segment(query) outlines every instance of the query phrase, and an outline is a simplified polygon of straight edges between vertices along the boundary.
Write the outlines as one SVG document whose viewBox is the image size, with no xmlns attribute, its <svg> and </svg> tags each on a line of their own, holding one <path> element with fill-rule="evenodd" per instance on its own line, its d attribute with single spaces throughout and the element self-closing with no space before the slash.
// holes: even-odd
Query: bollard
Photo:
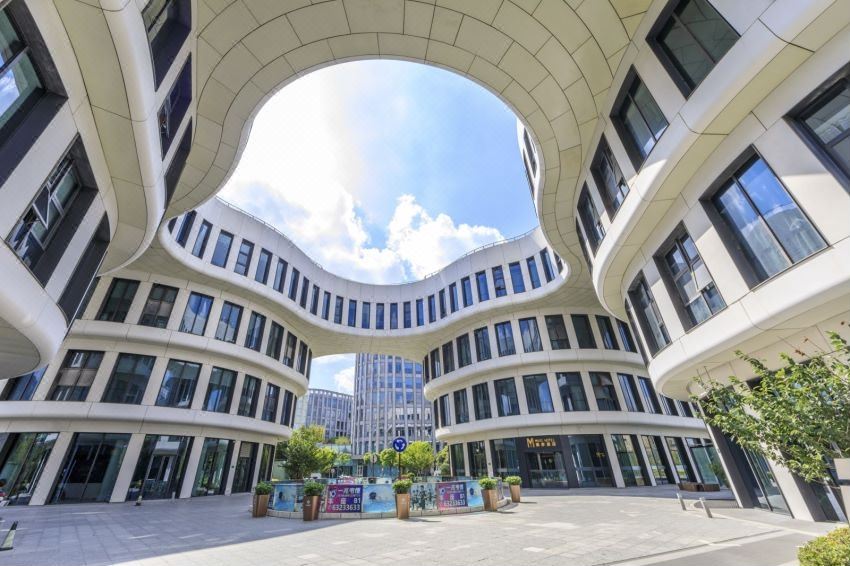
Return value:
<svg viewBox="0 0 850 566">
<path fill-rule="evenodd" d="M 680 493 L 676 493 L 676 496 L 678 500 L 683 511 L 687 511 L 686 507 L 685 502 Z"/>
<path fill-rule="evenodd" d="M 713 516 L 710 510 L 706 500 L 704 497 L 700 497 L 700 501 L 706 514 L 708 518 L 713 518 Z"/>
<path fill-rule="evenodd" d="M 135 501 L 135 506 L 141 506 L 142 504 L 143 499 L 141 493 L 137 498 L 136 503 Z"/>
<path fill-rule="evenodd" d="M 5 538 L 0 546 L 0 551 L 13 550 L 13 543 L 18 523 L 16 520 L 12 525 L 10 529 L 7 533 Z"/>
</svg>

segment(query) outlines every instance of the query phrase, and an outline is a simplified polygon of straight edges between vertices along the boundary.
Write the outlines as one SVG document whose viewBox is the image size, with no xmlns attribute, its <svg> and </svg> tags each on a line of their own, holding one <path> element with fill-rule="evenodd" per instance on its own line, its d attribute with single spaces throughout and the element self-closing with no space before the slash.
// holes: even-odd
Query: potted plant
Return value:
<svg viewBox="0 0 850 566">
<path fill-rule="evenodd" d="M 398 519 L 409 519 L 410 499 L 410 495 L 409 493 L 413 483 L 408 479 L 401 479 L 403 480 L 398 480 L 393 483 L 393 489 L 395 493 L 395 499 L 397 515 Z"/>
<path fill-rule="evenodd" d="M 498 500 L 496 488 L 497 484 L 496 480 L 493 478 L 487 477 L 479 479 L 479 484 L 482 490 L 482 495 L 484 503 L 484 507 L 485 511 L 498 511 Z"/>
<path fill-rule="evenodd" d="M 521 502 L 521 476 L 508 476 L 503 480 L 509 485 L 510 489 L 511 498 L 512 502 L 517 503 Z"/>
<path fill-rule="evenodd" d="M 273 485 L 264 481 L 257 484 L 254 489 L 252 509 L 252 517 L 266 517 L 268 506 L 270 495 L 273 491 Z"/>
<path fill-rule="evenodd" d="M 302 506 L 304 521 L 310 521 L 317 520 L 319 516 L 320 500 L 323 489 L 323 485 L 315 481 L 309 480 L 304 483 L 304 494 Z"/>
</svg>

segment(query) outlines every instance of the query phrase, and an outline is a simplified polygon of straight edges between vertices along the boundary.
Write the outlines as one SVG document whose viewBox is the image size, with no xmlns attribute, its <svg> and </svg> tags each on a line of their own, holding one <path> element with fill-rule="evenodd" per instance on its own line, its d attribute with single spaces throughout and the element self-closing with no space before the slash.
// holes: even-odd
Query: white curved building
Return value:
<svg viewBox="0 0 850 566">
<path fill-rule="evenodd" d="M 850 154 L 848 68 L 850 11 L 846 2 L 681 0 L 598 1 L 334 0 L 313 3 L 243 0 L 63 1 L 10 0 L 0 8 L 0 36 L 10 47 L 2 69 L 14 87 L 0 109 L 0 186 L 4 285 L 0 292 L 0 366 L 6 379 L 48 366 L 39 383 L 31 375 L 7 384 L 1 409 L 6 466 L 12 446 L 28 455 L 52 444 L 37 482 L 25 489 L 34 503 L 51 499 L 68 446 L 112 446 L 111 491 L 100 485 L 98 499 L 124 500 L 135 481 L 133 454 L 147 454 L 147 435 L 192 437 L 192 448 L 164 439 L 161 450 L 201 459 L 200 439 L 219 438 L 258 446 L 289 433 L 279 403 L 272 423 L 239 415 L 206 414 L 203 396 L 213 368 L 237 369 L 234 397 L 248 372 L 295 397 L 304 394 L 312 355 L 383 351 L 426 362 L 426 396 L 446 407 L 437 438 L 460 447 L 466 473 L 504 469 L 496 440 L 552 437 L 562 452 L 568 485 L 580 485 L 581 436 L 598 435 L 610 461 L 629 436 L 649 467 L 643 437 L 704 438 L 690 417 L 600 411 L 590 372 L 610 373 L 620 406 L 619 374 L 648 377 L 659 393 L 683 401 L 698 393 L 693 376 L 749 375 L 734 350 L 773 360 L 779 351 L 810 353 L 823 342 L 823 331 L 844 329 L 850 302 Z M 427 279 L 406 285 L 380 286 L 354 283 L 324 271 L 280 233 L 213 198 L 238 161 L 258 109 L 276 90 L 314 69 L 373 56 L 423 62 L 458 72 L 490 90 L 514 110 L 520 122 L 519 143 L 541 227 L 526 236 L 467 255 Z M 508 321 L 518 337 L 520 320 L 534 318 L 541 333 L 546 315 L 607 315 L 634 320 L 636 342 L 646 350 L 646 371 L 633 353 L 570 347 L 574 357 L 545 348 L 473 363 L 443 375 L 445 345 Z M 776 465 L 742 452 L 716 432 L 713 436 L 739 502 L 813 519 L 831 517 L 829 494 L 801 482 Z M 504 378 L 513 378 L 517 394 L 507 415 L 457 423 L 454 393 L 486 383 L 488 391 Z M 84 401 L 49 401 L 70 350 L 103 351 Z M 119 407 L 107 393 L 120 355 L 153 356 L 149 380 L 130 407 Z M 202 364 L 188 408 L 156 406 L 170 360 Z M 138 324 L 155 283 L 178 289 L 165 329 Z M 559 404 L 559 375 L 578 371 L 590 410 L 582 414 Z M 543 411 L 525 394 L 526 376 L 546 375 L 553 411 Z M 226 304 L 243 309 L 235 344 L 215 338 Z M 186 306 L 214 321 L 198 332 L 181 332 Z M 102 318 L 102 297 L 114 293 L 124 315 Z M 183 482 L 179 494 L 190 494 L 195 481 Z M 618 467 L 610 465 L 610 477 L 619 486 Z M 97 356 L 70 357 L 93 365 Z M 640 392 L 645 409 L 654 396 Z M 230 459 L 244 457 L 234 444 Z"/>
</svg>

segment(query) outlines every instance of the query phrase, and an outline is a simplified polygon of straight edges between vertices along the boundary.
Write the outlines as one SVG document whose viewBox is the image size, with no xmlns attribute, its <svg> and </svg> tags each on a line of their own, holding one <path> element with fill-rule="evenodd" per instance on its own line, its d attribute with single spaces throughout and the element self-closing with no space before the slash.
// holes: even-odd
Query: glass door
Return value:
<svg viewBox="0 0 850 566">
<path fill-rule="evenodd" d="M 109 502 L 109 500 L 130 438 L 130 434 L 76 433 L 58 480 L 50 503 Z"/>
<path fill-rule="evenodd" d="M 575 435 L 570 437 L 570 443 L 573 460 L 578 476 L 580 487 L 595 487 L 599 486 L 608 487 L 614 486 L 603 437 L 599 435 Z"/>
<path fill-rule="evenodd" d="M 178 496 L 183 480 L 190 447 L 192 441 L 191 437 L 146 435 L 131 484 L 127 494 L 127 501 L 134 500 L 140 495 L 145 499 L 165 499 Z"/>
<path fill-rule="evenodd" d="M 194 488 L 192 496 L 220 495 L 224 493 L 227 477 L 227 471 L 232 449 L 233 441 L 224 439 L 205 438 L 202 450 Z"/>
<path fill-rule="evenodd" d="M 253 472 L 255 465 L 257 449 L 257 443 L 242 442 L 240 446 L 239 453 L 237 459 L 232 490 L 232 493 L 240 493 L 250 491 Z"/>
<path fill-rule="evenodd" d="M 758 483 L 758 490 L 755 490 L 755 495 L 758 502 L 761 507 L 772 511 L 790 515 L 790 511 L 769 464 L 765 458 L 760 454 L 744 449 L 745 455 Z"/>
</svg>

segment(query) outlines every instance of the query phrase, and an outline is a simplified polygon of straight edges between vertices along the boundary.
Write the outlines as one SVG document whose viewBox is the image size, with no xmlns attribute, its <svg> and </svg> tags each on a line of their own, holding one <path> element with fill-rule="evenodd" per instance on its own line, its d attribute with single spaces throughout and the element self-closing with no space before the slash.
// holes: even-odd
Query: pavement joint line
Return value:
<svg viewBox="0 0 850 566">
<path fill-rule="evenodd" d="M 769 525 L 786 531 L 808 536 L 817 537 L 823 536 L 825 534 L 812 531 L 808 531 L 801 529 L 779 525 Z M 765 526 L 768 523 L 766 523 L 750 519 L 736 517 L 725 515 L 726 514 L 715 513 L 715 517 L 721 517 L 727 519 Z"/>
</svg>

